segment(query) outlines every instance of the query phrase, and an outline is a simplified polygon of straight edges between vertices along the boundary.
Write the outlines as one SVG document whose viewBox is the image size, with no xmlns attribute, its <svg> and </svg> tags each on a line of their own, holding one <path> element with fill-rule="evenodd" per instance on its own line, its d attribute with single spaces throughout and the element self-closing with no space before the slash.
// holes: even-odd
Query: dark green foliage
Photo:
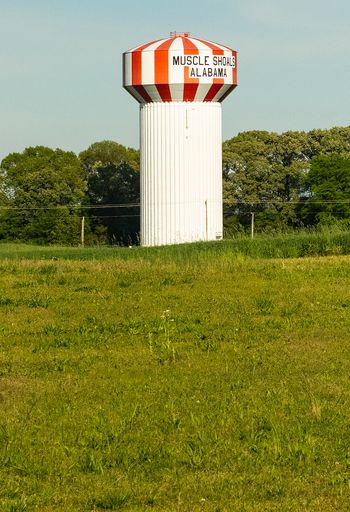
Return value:
<svg viewBox="0 0 350 512">
<path fill-rule="evenodd" d="M 306 198 L 301 210 L 301 214 L 307 224 L 333 224 L 341 222 L 350 223 L 350 158 L 345 158 L 335 155 L 330 156 L 320 156 L 312 160 L 311 165 L 306 184 Z"/>
<path fill-rule="evenodd" d="M 287 132 L 280 134 L 263 131 L 254 131 L 242 133 L 223 143 L 224 205 L 226 227 L 236 231 L 250 224 L 251 212 L 255 213 L 256 226 L 258 230 L 269 230 L 278 231 L 291 227 L 320 222 L 329 223 L 333 221 L 329 216 L 327 209 L 321 203 L 318 212 L 325 211 L 325 216 L 300 215 L 300 202 L 305 191 L 309 187 L 308 176 L 312 159 L 320 155 L 335 155 L 345 157 L 350 157 L 350 127 L 327 130 L 313 130 L 309 132 Z"/>
<path fill-rule="evenodd" d="M 103 141 L 91 145 L 87 150 L 79 154 L 86 172 L 88 190 L 87 195 L 87 205 L 97 206 L 101 208 L 91 208 L 89 212 L 92 229 L 96 231 L 105 232 L 109 243 L 130 244 L 138 241 L 140 227 L 139 206 L 126 207 L 122 206 L 114 207 L 108 207 L 108 205 L 115 205 L 138 204 L 140 199 L 139 155 L 136 150 L 128 148 L 111 141 Z"/>
<path fill-rule="evenodd" d="M 78 207 L 83 199 L 86 187 L 82 167 L 75 153 L 39 146 L 31 148 L 27 148 L 23 153 L 12 153 L 2 161 L 1 166 L 0 188 L 5 201 L 5 208 L 1 210 L 0 239 L 16 239 L 41 243 L 57 243 L 66 244 L 77 243 L 79 239 L 80 224 Z"/>
</svg>

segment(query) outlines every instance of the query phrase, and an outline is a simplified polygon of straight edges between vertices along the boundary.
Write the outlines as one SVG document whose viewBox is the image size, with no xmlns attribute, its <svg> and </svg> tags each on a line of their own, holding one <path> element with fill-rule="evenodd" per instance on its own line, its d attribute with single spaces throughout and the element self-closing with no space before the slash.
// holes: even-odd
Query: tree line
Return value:
<svg viewBox="0 0 350 512">
<path fill-rule="evenodd" d="M 139 168 L 139 152 L 111 141 L 93 143 L 89 148 L 78 155 L 72 152 L 40 146 L 28 148 L 21 153 L 13 153 L 4 158 L 0 167 L 0 240 L 18 240 L 39 243 L 76 244 L 80 240 L 81 220 L 84 215 L 85 239 L 88 243 L 115 243 L 124 244 L 137 243 L 139 230 L 139 211 L 140 191 Z"/>
<path fill-rule="evenodd" d="M 85 238 L 88 243 L 133 244 L 139 242 L 140 208 L 139 151 L 111 141 L 102 141 L 93 144 L 78 155 L 72 152 L 40 146 L 27 148 L 21 153 L 12 153 L 3 159 L 0 166 L 0 240 L 16 240 L 43 243 L 76 244 L 80 237 L 81 219 L 85 217 Z M 223 143 L 223 185 L 224 223 L 227 230 L 239 231 L 247 229 L 253 212 L 257 229 L 280 231 L 286 229 L 321 225 L 348 224 L 350 220 L 350 127 L 305 132 L 288 131 L 281 134 L 264 131 L 252 131 L 241 133 Z"/>
<path fill-rule="evenodd" d="M 327 130 L 318 129 L 307 132 L 288 131 L 280 134 L 263 131 L 251 131 L 242 133 L 223 143 L 223 195 L 226 226 L 236 229 L 240 229 L 250 223 L 250 215 L 254 212 L 257 228 L 268 230 L 282 230 L 286 228 L 308 227 L 318 225 L 347 224 L 350 220 L 350 127 L 337 127 Z"/>
</svg>

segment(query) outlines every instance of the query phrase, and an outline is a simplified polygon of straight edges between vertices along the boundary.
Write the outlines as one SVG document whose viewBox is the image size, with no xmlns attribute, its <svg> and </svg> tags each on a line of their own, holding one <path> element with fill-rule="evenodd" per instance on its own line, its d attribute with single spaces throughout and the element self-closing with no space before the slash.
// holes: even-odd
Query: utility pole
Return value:
<svg viewBox="0 0 350 512">
<path fill-rule="evenodd" d="M 254 216 L 255 218 L 254 212 L 251 212 L 251 238 L 254 239 Z"/>
<path fill-rule="evenodd" d="M 85 216 L 82 217 L 81 228 L 81 246 L 84 247 L 85 235 Z"/>
</svg>

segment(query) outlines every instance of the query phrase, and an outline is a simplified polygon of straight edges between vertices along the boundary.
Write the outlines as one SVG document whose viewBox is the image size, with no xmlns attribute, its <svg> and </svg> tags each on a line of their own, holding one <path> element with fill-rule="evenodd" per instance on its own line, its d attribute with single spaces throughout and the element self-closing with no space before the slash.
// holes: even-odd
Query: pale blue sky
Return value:
<svg viewBox="0 0 350 512">
<path fill-rule="evenodd" d="M 141 43 L 170 35 L 169 31 L 189 31 L 193 37 L 206 38 L 232 47 L 239 52 L 239 87 L 223 102 L 223 138 L 227 139 L 241 131 L 256 129 L 279 131 L 346 126 L 350 124 L 350 0 L 289 0 L 177 0 L 170 2 L 163 0 L 122 1 L 110 0 L 0 0 L 0 160 L 11 151 L 21 151 L 26 147 L 40 144 L 79 152 L 95 141 L 109 139 L 138 148 L 138 104 L 121 88 L 121 53 Z"/>
</svg>

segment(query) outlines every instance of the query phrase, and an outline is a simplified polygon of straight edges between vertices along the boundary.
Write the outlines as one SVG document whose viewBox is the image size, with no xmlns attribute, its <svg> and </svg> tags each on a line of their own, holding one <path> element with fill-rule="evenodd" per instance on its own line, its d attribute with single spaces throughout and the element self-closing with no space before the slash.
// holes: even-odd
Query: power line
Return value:
<svg viewBox="0 0 350 512">
<path fill-rule="evenodd" d="M 139 208 L 141 203 L 120 203 L 122 204 L 86 205 L 63 205 L 35 207 L 25 206 L 0 206 L 0 211 L 35 211 L 58 210 L 63 210 L 67 209 L 74 210 L 103 210 L 117 208 Z M 243 201 L 234 201 L 229 205 L 222 205 L 226 209 L 234 208 L 237 206 L 245 206 L 249 207 L 260 206 L 278 206 L 283 207 L 291 205 L 328 205 L 350 205 L 350 200 L 314 200 L 310 199 L 305 201 L 279 201 L 273 200 L 249 202 Z M 181 202 L 176 202 L 177 205 L 201 203 L 198 201 L 192 202 L 186 201 Z M 156 204 L 160 206 L 167 203 Z"/>
<path fill-rule="evenodd" d="M 121 208 L 139 207 L 141 203 L 129 203 L 127 204 L 117 204 L 95 205 L 62 205 L 42 207 L 30 207 L 4 206 L 0 206 L 0 210 L 42 210 L 49 210 L 72 209 L 80 210 L 97 209 Z"/>
<path fill-rule="evenodd" d="M 251 202 L 241 201 L 234 201 L 232 205 L 244 205 L 248 206 L 263 205 L 274 205 L 279 206 L 290 205 L 297 204 L 295 205 L 311 204 L 309 203 L 316 204 L 350 204 L 350 200 L 312 200 L 312 197 L 304 201 L 303 200 L 295 201 L 282 201 L 272 200 Z"/>
<path fill-rule="evenodd" d="M 26 211 L 69 210 L 85 211 L 86 210 L 106 210 L 122 208 L 140 208 L 140 203 L 111 203 L 109 204 L 74 205 L 39 206 L 0 206 L 0 211 Z M 229 213 L 233 208 L 245 206 L 251 208 L 259 206 L 270 206 L 285 207 L 291 205 L 314 205 L 350 205 L 350 199 L 344 199 L 340 200 L 334 199 L 317 200 L 309 199 L 305 201 L 278 201 L 274 200 L 266 201 L 234 201 L 229 205 L 223 205 L 225 212 Z M 187 201 L 177 202 L 177 205 L 194 204 L 200 202 L 196 201 L 191 202 Z M 122 217 L 122 215 L 115 216 L 108 216 L 109 218 L 118 217 Z M 165 202 L 161 204 L 156 204 L 159 206 L 166 204 Z M 139 215 L 124 215 L 129 217 Z M 107 218 L 107 216 L 100 216 L 102 217 Z"/>
</svg>

